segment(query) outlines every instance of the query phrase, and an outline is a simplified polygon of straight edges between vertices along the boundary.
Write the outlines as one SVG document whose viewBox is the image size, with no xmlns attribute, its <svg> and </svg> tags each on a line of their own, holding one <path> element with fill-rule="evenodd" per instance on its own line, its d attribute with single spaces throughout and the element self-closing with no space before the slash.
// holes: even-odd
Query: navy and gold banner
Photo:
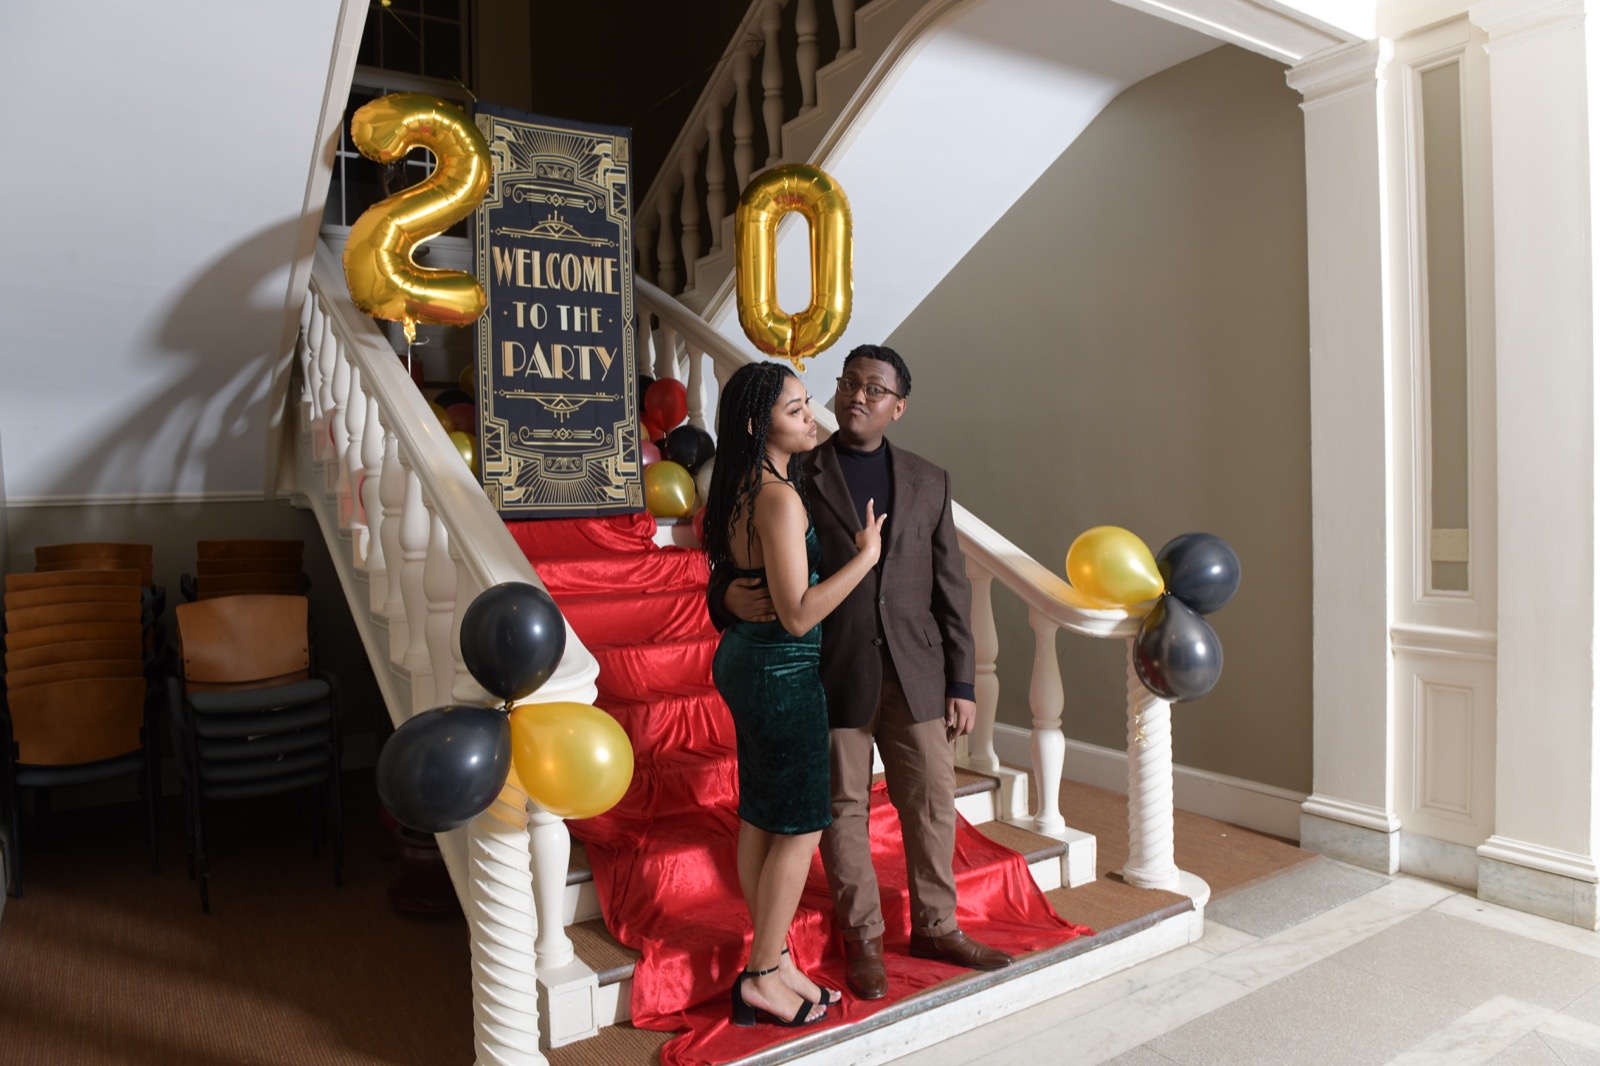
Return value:
<svg viewBox="0 0 1600 1066">
<path fill-rule="evenodd" d="M 474 116 L 489 145 L 494 165 L 492 184 L 475 215 L 475 273 L 488 294 L 488 312 L 479 330 L 477 355 L 480 475 L 491 502 L 505 518 L 574 517 L 639 511 L 644 508 L 635 413 L 636 407 L 628 129 L 551 119 L 479 103 Z"/>
</svg>

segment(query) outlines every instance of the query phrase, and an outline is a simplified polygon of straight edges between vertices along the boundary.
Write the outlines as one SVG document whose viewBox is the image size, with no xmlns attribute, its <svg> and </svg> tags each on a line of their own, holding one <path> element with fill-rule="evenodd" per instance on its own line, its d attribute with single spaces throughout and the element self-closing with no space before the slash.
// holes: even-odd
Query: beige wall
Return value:
<svg viewBox="0 0 1600 1066">
<path fill-rule="evenodd" d="M 180 575 L 195 570 L 195 544 L 197 540 L 247 537 L 300 539 L 305 542 L 305 568 L 313 584 L 308 595 L 319 667 L 338 677 L 344 694 L 346 737 L 386 736 L 391 727 L 323 538 L 311 514 L 284 503 L 260 501 L 163 502 L 21 505 L 13 501 L 4 513 L 10 548 L 5 561 L 7 572 L 32 571 L 35 545 L 96 540 L 152 543 L 154 551 L 154 581 L 167 589 L 167 633 L 175 633 L 171 610 L 184 601 L 179 587 Z M 360 739 L 347 752 L 347 764 L 372 760 L 374 748 Z"/>
<path fill-rule="evenodd" d="M 889 339 L 911 364 L 916 390 L 894 439 L 949 467 L 959 501 L 1058 574 L 1074 536 L 1099 523 L 1129 527 L 1155 550 L 1176 534 L 1202 529 L 1227 539 L 1242 559 L 1243 583 L 1237 599 L 1213 618 L 1227 663 L 1221 681 L 1204 700 L 1174 708 L 1175 757 L 1181 764 L 1302 792 L 1311 787 L 1311 592 L 1307 281 L 1303 127 L 1296 94 L 1285 86 L 1282 65 L 1227 45 L 1147 79 L 1121 94 Z M 1123 643 L 1062 636 L 1060 642 L 1068 736 L 1115 749 L 1126 747 Z M 999 589 L 1001 722 L 1025 727 L 1033 644 L 1024 609 Z M 965 160 L 953 154 L 951 165 L 1004 166 L 1004 159 Z"/>
</svg>

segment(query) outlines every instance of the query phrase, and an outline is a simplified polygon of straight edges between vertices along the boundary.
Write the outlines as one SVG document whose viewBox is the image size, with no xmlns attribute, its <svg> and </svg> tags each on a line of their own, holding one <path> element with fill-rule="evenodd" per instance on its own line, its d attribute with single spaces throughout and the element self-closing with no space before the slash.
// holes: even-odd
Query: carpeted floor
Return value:
<svg viewBox="0 0 1600 1066">
<path fill-rule="evenodd" d="M 370 775 L 352 775 L 346 783 L 347 850 L 344 887 L 333 888 L 329 853 L 312 858 L 309 818 L 291 802 L 242 805 L 218 818 L 213 828 L 212 914 L 204 915 L 185 871 L 180 812 L 168 808 L 161 875 L 149 873 L 135 807 L 105 808 L 56 815 L 50 840 L 29 848 L 25 898 L 8 900 L 0 919 L 0 1062 L 3 1066 L 133 1064 L 428 1065 L 471 1061 L 472 1021 L 467 930 L 460 917 L 423 919 L 395 913 L 385 892 L 399 870 L 377 821 Z M 1063 916 L 1103 931 L 1172 902 L 1173 896 L 1128 888 L 1110 874 L 1124 859 L 1126 812 L 1123 796 L 1068 783 L 1061 804 L 1069 822 L 1099 835 L 1099 879 L 1091 885 L 1049 894 Z M 1218 896 L 1313 857 L 1281 841 L 1180 811 L 1177 821 L 1177 862 L 1208 881 Z M 547 1053 L 553 1066 L 651 1064 L 665 1036 L 622 1026 L 602 1037 Z"/>
</svg>

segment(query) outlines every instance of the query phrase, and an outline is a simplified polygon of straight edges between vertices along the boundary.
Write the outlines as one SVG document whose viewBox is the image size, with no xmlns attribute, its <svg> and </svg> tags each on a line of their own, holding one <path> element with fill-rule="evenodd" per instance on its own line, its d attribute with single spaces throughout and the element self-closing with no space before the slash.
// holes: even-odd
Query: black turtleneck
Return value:
<svg viewBox="0 0 1600 1066">
<path fill-rule="evenodd" d="M 873 501 L 876 515 L 890 514 L 892 522 L 893 480 L 886 440 L 882 440 L 877 448 L 871 451 L 857 451 L 837 442 L 835 450 L 859 520 L 864 526 L 866 505 L 869 500 Z M 887 522 L 884 533 L 887 540 Z"/>
</svg>

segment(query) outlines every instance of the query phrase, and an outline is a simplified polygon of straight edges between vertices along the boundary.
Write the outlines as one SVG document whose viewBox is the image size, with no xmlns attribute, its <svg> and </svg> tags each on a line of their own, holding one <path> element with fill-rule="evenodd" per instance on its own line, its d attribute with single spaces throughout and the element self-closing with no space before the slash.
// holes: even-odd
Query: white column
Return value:
<svg viewBox="0 0 1600 1066">
<path fill-rule="evenodd" d="M 1384 146 L 1391 42 L 1382 39 L 1325 51 L 1288 71 L 1288 83 L 1304 96 L 1307 186 L 1313 541 L 1313 794 L 1302 807 L 1302 845 L 1386 873 L 1398 869 L 1399 823 L 1393 797 L 1392 687 L 1389 642 L 1392 532 L 1388 490 L 1392 443 L 1388 416 L 1390 357 L 1394 345 L 1388 291 L 1393 243 L 1390 230 L 1400 216 L 1389 201 L 1392 166 Z"/>
<path fill-rule="evenodd" d="M 1175 863 L 1174 798 L 1170 704 L 1152 695 L 1138 678 L 1133 663 L 1133 641 L 1129 639 L 1126 678 L 1127 705 L 1128 835 L 1128 857 L 1122 872 L 1125 882 L 1138 888 L 1180 891 L 1180 873 Z"/>
<path fill-rule="evenodd" d="M 1524 1 L 1474 5 L 1469 17 L 1487 33 L 1492 141 L 1495 277 L 1499 580 L 1495 834 L 1479 848 L 1479 897 L 1590 928 L 1600 927 L 1597 913 L 1595 700 L 1596 596 L 1596 422 L 1594 225 L 1597 175 L 1594 59 L 1600 40 L 1596 6 L 1581 1 L 1532 3 Z"/>
</svg>

